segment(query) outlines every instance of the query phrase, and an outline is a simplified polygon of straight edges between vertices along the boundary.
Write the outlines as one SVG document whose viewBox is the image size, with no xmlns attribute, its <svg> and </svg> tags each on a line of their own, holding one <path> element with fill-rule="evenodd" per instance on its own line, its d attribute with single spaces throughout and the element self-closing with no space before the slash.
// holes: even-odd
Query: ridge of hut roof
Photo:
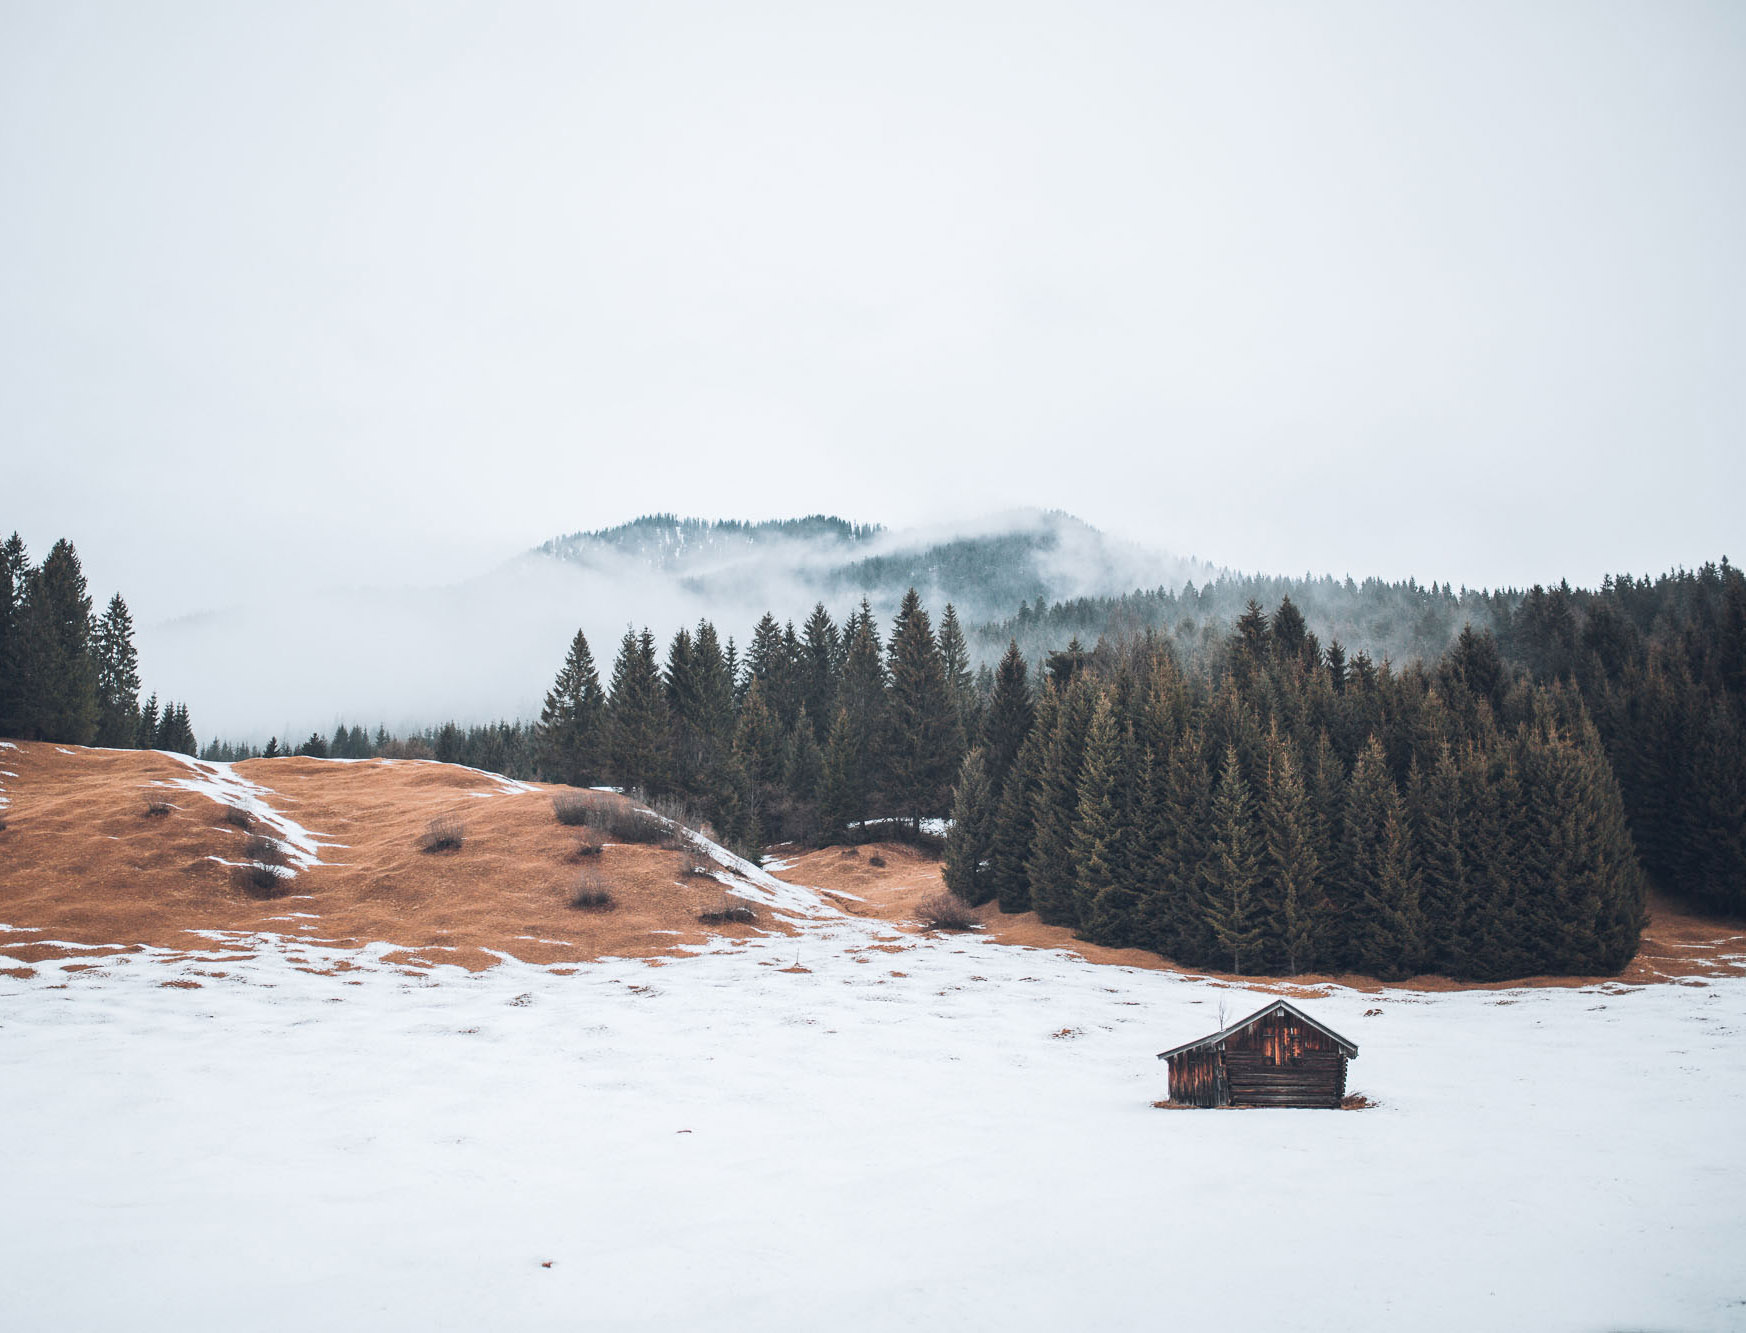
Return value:
<svg viewBox="0 0 1746 1333">
<path fill-rule="evenodd" d="M 1270 1013 L 1282 1009 L 1319 1031 L 1336 1042 L 1348 1058 L 1357 1058 L 1358 1050 L 1357 1045 L 1283 999 L 1277 999 L 1251 1014 L 1208 1036 L 1187 1042 L 1158 1054 L 1156 1058 L 1165 1059 L 1192 1049 L 1218 1043 Z"/>
</svg>

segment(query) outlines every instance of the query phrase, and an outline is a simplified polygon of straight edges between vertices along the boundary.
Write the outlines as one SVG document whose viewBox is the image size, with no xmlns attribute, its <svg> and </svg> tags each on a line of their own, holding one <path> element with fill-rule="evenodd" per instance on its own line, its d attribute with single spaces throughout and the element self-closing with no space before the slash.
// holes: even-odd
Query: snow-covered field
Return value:
<svg viewBox="0 0 1746 1333">
<path fill-rule="evenodd" d="M 114 955 L 90 970 L 0 979 L 0 1324 L 9 1329 L 1154 1329 L 1722 1329 L 1746 1326 L 1746 982 L 1427 995 L 1337 993 L 1305 1007 L 1362 1046 L 1350 1082 L 1383 1104 L 1369 1112 L 1162 1112 L 1148 1105 L 1166 1091 L 1157 1051 L 1259 1007 L 1263 997 L 1163 973 L 1098 967 L 1065 955 L 948 937 L 885 953 L 876 923 L 819 920 L 800 941 L 765 940 L 658 965 L 608 961 L 563 975 L 513 961 L 481 974 L 407 975 L 381 962 L 329 977 L 296 970 L 323 955 L 300 943 L 255 940 L 250 962 Z"/>
</svg>

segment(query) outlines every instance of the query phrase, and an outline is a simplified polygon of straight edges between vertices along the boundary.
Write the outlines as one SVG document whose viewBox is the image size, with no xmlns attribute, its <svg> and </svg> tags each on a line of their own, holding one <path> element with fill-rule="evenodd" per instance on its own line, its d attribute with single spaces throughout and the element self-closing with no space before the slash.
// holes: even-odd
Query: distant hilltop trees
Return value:
<svg viewBox="0 0 1746 1333">
<path fill-rule="evenodd" d="M 0 547 L 0 736 L 115 748 L 155 748 L 193 754 L 197 746 L 186 704 L 159 701 L 154 694 L 141 706 L 139 669 L 131 616 L 120 593 L 113 596 L 101 616 L 93 617 L 93 605 L 76 549 L 66 538 L 56 542 L 40 565 L 33 566 L 16 531 Z"/>
</svg>

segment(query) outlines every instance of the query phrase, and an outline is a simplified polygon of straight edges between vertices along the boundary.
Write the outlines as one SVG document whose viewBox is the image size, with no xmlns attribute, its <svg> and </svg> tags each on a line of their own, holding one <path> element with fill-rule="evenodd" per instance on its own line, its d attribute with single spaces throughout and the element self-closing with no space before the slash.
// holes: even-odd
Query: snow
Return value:
<svg viewBox="0 0 1746 1333">
<path fill-rule="evenodd" d="M 323 864 L 318 851 L 323 846 L 342 847 L 346 844 L 322 841 L 323 835 L 311 832 L 270 806 L 266 799 L 269 791 L 235 772 L 231 764 L 200 760 L 172 752 L 160 752 L 194 770 L 194 777 L 161 781 L 152 785 L 190 791 L 207 797 L 221 807 L 235 805 L 249 811 L 257 822 L 272 830 L 284 847 L 293 872 Z M 232 865 L 218 857 L 208 857 Z"/>
<path fill-rule="evenodd" d="M 477 975 L 449 966 L 416 977 L 383 960 L 391 945 L 329 953 L 300 939 L 209 930 L 194 952 L 114 954 L 86 972 L 39 962 L 33 978 L 0 977 L 0 1130 L 8 1206 L 0 1211 L 0 1279 L 11 1327 L 712 1329 L 1059 1328 L 1494 1329 L 1735 1328 L 1746 1318 L 1746 1173 L 1737 1130 L 1746 1088 L 1746 981 L 1443 993 L 1341 991 L 1293 1001 L 1361 1046 L 1350 1083 L 1382 1103 L 1369 1112 L 1160 1112 L 1166 1071 L 1153 1055 L 1272 998 L 1174 974 L 1107 967 L 974 937 L 897 937 L 880 923 L 832 914 L 805 889 L 782 886 L 812 910 L 800 937 L 729 941 L 656 965 L 622 958 L 558 972 L 509 960 Z M 311 975 L 338 958 L 359 970 Z"/>
</svg>

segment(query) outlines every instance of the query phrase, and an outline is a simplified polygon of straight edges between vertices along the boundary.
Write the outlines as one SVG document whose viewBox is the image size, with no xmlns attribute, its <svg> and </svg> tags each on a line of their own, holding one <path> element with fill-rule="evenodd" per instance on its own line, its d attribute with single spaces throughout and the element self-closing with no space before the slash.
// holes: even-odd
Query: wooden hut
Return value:
<svg viewBox="0 0 1746 1333">
<path fill-rule="evenodd" d="M 1358 1056 L 1357 1046 L 1281 999 L 1216 1033 L 1160 1053 L 1157 1058 L 1168 1061 L 1170 1101 L 1200 1107 L 1338 1107 L 1345 1094 L 1347 1061 Z"/>
</svg>

